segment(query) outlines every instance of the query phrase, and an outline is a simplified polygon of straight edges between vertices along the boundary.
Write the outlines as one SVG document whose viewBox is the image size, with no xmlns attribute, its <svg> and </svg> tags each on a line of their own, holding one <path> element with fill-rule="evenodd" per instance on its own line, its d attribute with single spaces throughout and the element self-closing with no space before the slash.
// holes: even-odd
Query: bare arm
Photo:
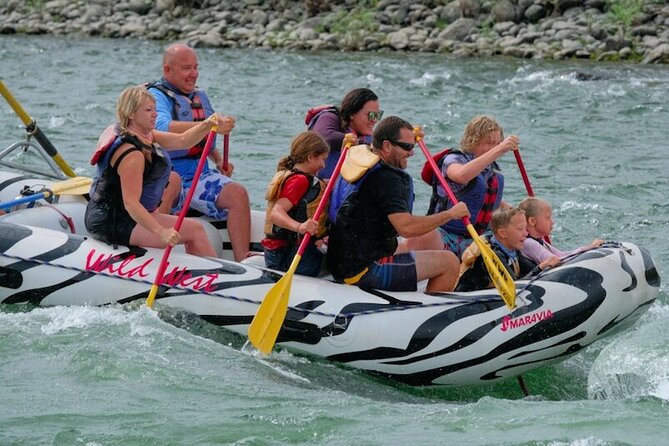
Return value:
<svg viewBox="0 0 669 446">
<path fill-rule="evenodd" d="M 460 202 L 450 209 L 434 214 L 423 216 L 415 216 L 407 212 L 403 213 L 397 213 L 388 215 L 389 220 L 400 236 L 407 238 L 419 236 L 423 235 L 449 221 L 454 219 L 458 219 L 469 215 L 469 211 L 464 203 Z"/>
<path fill-rule="evenodd" d="M 200 122 L 185 121 L 181 121 L 171 120 L 169 126 L 169 131 L 172 133 L 182 133 L 198 125 Z M 219 115 L 219 125 L 217 133 L 222 135 L 227 134 L 234 128 L 236 121 L 234 117 L 230 116 Z"/>
<path fill-rule="evenodd" d="M 313 235 L 318 229 L 318 222 L 312 219 L 309 219 L 301 223 L 289 216 L 288 213 L 293 207 L 292 203 L 286 198 L 280 198 L 274 206 L 270 215 L 270 219 L 272 223 L 278 226 L 300 234 L 303 234 L 308 232 Z"/>
<path fill-rule="evenodd" d="M 215 113 L 206 120 L 195 123 L 188 123 L 192 124 L 190 128 L 181 133 L 165 132 L 153 129 L 153 134 L 156 142 L 166 149 L 170 150 L 171 149 L 175 150 L 193 146 L 205 137 L 210 130 L 212 126 L 219 122 L 219 116 Z"/>
<path fill-rule="evenodd" d="M 140 202 L 140 198 L 142 191 L 142 181 L 145 162 L 145 158 L 143 153 L 138 151 L 129 154 L 123 159 L 118 167 L 118 172 L 120 178 L 123 202 L 124 206 L 131 218 L 140 225 L 152 233 L 157 235 L 166 243 L 173 245 L 179 242 L 178 234 L 170 228 L 163 227 Z M 124 151 L 122 147 L 117 150 L 118 158 Z M 127 149 L 131 148 L 128 144 Z"/>
<path fill-rule="evenodd" d="M 447 173 L 448 178 L 459 184 L 466 184 L 482 172 L 488 166 L 504 154 L 511 150 L 517 150 L 519 141 L 517 136 L 511 135 L 499 144 L 483 154 L 464 164 L 454 163 L 448 166 Z"/>
<path fill-rule="evenodd" d="M 202 123 L 199 122 L 188 122 L 176 121 L 172 120 L 169 125 L 170 133 L 174 133 L 185 134 Z M 211 159 L 220 171 L 227 176 L 231 176 L 234 170 L 234 165 L 229 162 L 228 170 L 224 171 L 222 167 L 223 157 L 214 147 L 212 147 L 209 154 L 209 159 Z M 234 117 L 230 116 L 224 116 L 217 114 L 218 118 L 218 134 L 228 134 L 234 127 L 236 122 Z M 170 146 L 162 145 L 167 149 L 181 149 L 185 147 L 189 147 L 200 141 L 208 132 L 207 129 L 204 134 L 198 139 L 191 143 L 178 146 Z M 156 130 L 154 130 L 155 135 Z"/>
</svg>

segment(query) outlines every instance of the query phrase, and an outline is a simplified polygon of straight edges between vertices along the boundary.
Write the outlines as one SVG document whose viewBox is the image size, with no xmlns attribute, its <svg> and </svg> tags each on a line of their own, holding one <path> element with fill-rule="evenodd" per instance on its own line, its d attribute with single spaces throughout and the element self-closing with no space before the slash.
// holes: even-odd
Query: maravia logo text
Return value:
<svg viewBox="0 0 669 446">
<path fill-rule="evenodd" d="M 140 264 L 135 263 L 136 256 L 131 255 L 120 261 L 121 256 L 108 254 L 100 254 L 96 256 L 96 252 L 93 248 L 86 257 L 86 271 L 104 272 L 126 278 L 145 278 L 150 275 L 146 270 L 148 266 L 155 260 L 151 257 Z M 170 270 L 169 261 L 160 285 L 176 286 L 183 287 L 210 292 L 214 291 L 213 285 L 215 280 L 218 278 L 218 274 L 208 274 L 194 278 L 187 270 L 187 268 L 175 266 Z"/>
<path fill-rule="evenodd" d="M 543 311 L 529 315 L 522 316 L 517 318 L 512 318 L 509 316 L 505 316 L 502 321 L 501 331 L 505 331 L 509 329 L 515 329 L 524 326 L 535 324 L 540 321 L 552 318 L 553 314 L 551 310 Z"/>
</svg>

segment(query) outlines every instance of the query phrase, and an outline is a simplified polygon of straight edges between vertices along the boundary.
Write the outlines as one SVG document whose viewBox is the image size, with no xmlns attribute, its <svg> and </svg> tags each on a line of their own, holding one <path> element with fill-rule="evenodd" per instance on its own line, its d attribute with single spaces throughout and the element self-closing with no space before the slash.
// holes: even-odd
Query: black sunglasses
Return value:
<svg viewBox="0 0 669 446">
<path fill-rule="evenodd" d="M 406 151 L 410 151 L 414 149 L 415 145 L 415 143 L 409 143 L 396 141 L 392 140 L 388 140 L 390 143 L 399 147 Z"/>
</svg>

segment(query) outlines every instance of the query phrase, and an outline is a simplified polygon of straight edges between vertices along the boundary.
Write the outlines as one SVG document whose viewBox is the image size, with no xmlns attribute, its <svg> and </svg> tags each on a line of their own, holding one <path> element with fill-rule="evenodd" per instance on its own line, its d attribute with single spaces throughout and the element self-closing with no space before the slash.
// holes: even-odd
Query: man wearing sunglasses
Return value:
<svg viewBox="0 0 669 446">
<path fill-rule="evenodd" d="M 439 249 L 443 246 L 436 228 L 448 221 L 468 216 L 469 212 L 464 204 L 459 204 L 446 211 L 426 216 L 412 215 L 413 189 L 413 180 L 405 171 L 409 159 L 414 153 L 415 137 L 410 123 L 396 116 L 390 116 L 380 121 L 374 130 L 372 151 L 378 155 L 380 161 L 355 183 L 346 183 L 342 177 L 332 194 L 349 193 L 342 198 L 343 202 L 339 208 L 334 210 L 335 218 L 331 225 L 328 248 L 328 263 L 335 279 L 345 283 L 385 290 L 412 291 L 417 289 L 417 282 L 428 279 L 426 292 L 443 291 L 452 291 L 456 284 L 459 272 L 459 260 L 452 252 Z M 410 241 L 406 244 L 398 245 L 398 235 Z M 418 250 L 408 251 L 406 246 L 412 246 Z"/>
</svg>

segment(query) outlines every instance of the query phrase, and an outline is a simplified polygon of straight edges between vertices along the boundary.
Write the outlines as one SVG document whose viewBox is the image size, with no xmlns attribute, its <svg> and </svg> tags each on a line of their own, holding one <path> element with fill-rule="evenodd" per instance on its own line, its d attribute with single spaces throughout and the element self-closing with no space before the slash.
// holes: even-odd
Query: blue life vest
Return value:
<svg viewBox="0 0 669 446">
<path fill-rule="evenodd" d="M 96 150 L 96 172 L 90 193 L 91 201 L 113 201 L 112 207 L 116 205 L 122 205 L 122 194 L 120 186 L 120 180 L 116 169 L 124 157 L 131 152 L 151 147 L 151 162 L 146 161 L 142 181 L 142 193 L 140 197 L 140 202 L 149 212 L 153 212 L 160 204 L 164 190 L 168 182 L 171 169 L 171 163 L 166 151 L 158 146 L 146 146 L 134 136 L 128 135 L 119 135 L 110 143 L 106 144 L 106 147 L 101 147 Z M 134 148 L 129 150 L 118 159 L 115 166 L 110 166 L 110 160 L 115 151 L 124 143 L 130 143 Z"/>
<path fill-rule="evenodd" d="M 172 119 L 176 121 L 191 122 L 197 122 L 202 121 L 215 112 L 205 92 L 198 89 L 188 95 L 181 92 L 174 86 L 162 78 L 161 80 L 147 85 L 147 89 L 154 95 L 161 94 L 168 98 L 173 105 L 172 112 Z M 173 168 L 182 178 L 184 183 L 188 183 L 192 178 L 206 141 L 206 138 L 190 148 L 181 150 L 171 150 L 168 152 L 170 157 L 173 161 Z"/>
<path fill-rule="evenodd" d="M 411 178 L 404 170 L 396 168 L 382 162 L 378 162 L 353 184 L 341 179 L 335 185 L 333 193 L 335 200 L 330 202 L 331 218 L 329 229 L 328 264 L 335 280 L 340 281 L 358 274 L 373 261 L 393 254 L 397 248 L 397 231 L 382 210 L 366 200 L 370 199 L 368 188 L 372 181 L 376 191 L 386 186 L 379 182 L 379 175 L 388 175 L 385 181 L 398 181 L 393 186 L 402 189 L 408 200 L 407 207 L 411 210 L 413 203 L 413 183 Z"/>
<path fill-rule="evenodd" d="M 358 180 L 353 183 L 350 183 L 340 176 L 338 177 L 331 193 L 328 210 L 328 220 L 333 223 L 336 222 L 337 215 L 339 210 L 348 197 L 353 193 L 358 191 L 366 178 L 373 172 L 382 166 L 381 162 L 377 162 L 364 173 Z M 413 181 L 410 181 L 409 206 L 410 210 L 413 211 L 413 204 L 415 196 L 414 192 Z M 388 168 L 394 169 L 396 168 L 386 165 L 384 166 Z"/>
<path fill-rule="evenodd" d="M 504 184 L 504 177 L 501 173 L 497 163 L 493 161 L 492 168 L 492 173 L 486 182 L 482 174 L 476 175 L 458 194 L 458 199 L 466 204 L 471 216 L 471 220 L 476 231 L 481 234 L 487 230 L 493 210 L 499 207 L 502 199 Z M 438 192 L 437 187 L 441 185 L 436 177 L 432 177 L 432 186 L 433 190 L 427 215 L 450 209 L 453 205 L 447 197 L 443 196 Z M 449 232 L 469 237 L 468 231 L 461 219 L 453 219 L 445 223 L 442 228 Z M 441 170 L 447 154 L 463 154 L 456 150 L 448 150 L 437 161 L 437 165 Z"/>
</svg>

